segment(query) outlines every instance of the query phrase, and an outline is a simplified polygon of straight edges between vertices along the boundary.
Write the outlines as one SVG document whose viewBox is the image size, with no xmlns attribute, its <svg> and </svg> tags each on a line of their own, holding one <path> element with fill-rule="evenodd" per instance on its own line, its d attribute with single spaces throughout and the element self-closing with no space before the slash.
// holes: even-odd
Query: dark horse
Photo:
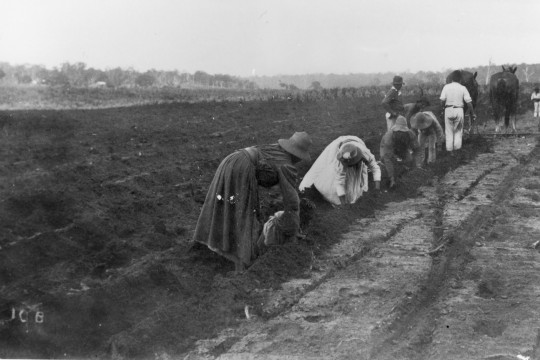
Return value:
<svg viewBox="0 0 540 360">
<path fill-rule="evenodd" d="M 519 81 L 515 73 L 518 66 L 506 68 L 502 66 L 503 71 L 496 73 L 491 76 L 489 85 L 490 97 L 496 128 L 495 132 L 499 132 L 500 128 L 499 123 L 504 110 L 505 122 L 505 130 L 508 131 L 511 115 L 514 115 L 512 126 L 513 131 L 516 132 L 515 124 L 519 93 Z"/>
<path fill-rule="evenodd" d="M 478 83 L 476 80 L 477 72 L 472 73 L 468 71 L 462 70 L 455 70 L 449 74 L 446 79 L 446 84 L 452 83 L 452 79 L 456 78 L 456 74 L 461 79 L 460 84 L 466 87 L 471 97 L 473 107 L 476 111 L 476 107 L 479 93 L 478 87 Z M 477 125 L 473 123 L 472 115 L 468 111 L 466 107 L 464 110 L 469 115 L 469 119 L 468 126 L 466 130 L 469 132 L 472 130 L 473 126 L 477 128 Z"/>
</svg>

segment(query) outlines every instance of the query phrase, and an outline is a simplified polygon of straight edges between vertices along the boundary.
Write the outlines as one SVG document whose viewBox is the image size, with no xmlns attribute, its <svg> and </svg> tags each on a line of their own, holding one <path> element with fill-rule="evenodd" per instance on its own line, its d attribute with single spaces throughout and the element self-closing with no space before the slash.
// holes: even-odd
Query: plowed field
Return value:
<svg viewBox="0 0 540 360">
<path fill-rule="evenodd" d="M 295 302 L 295 298 L 283 299 L 275 308 L 267 305 L 272 295 L 287 279 L 307 277 L 320 266 L 318 261 L 355 220 L 371 217 L 386 204 L 420 196 L 418 188 L 432 183 L 449 171 L 490 150 L 491 139 L 469 136 L 459 156 L 451 157 L 442 152 L 437 163 L 424 171 L 414 170 L 402 174 L 398 189 L 380 194 L 369 193 L 356 204 L 345 209 L 334 209 L 313 193 L 303 194 L 317 207 L 303 212 L 305 240 L 271 249 L 243 274 L 236 275 L 232 264 L 204 248 L 193 247 L 190 240 L 207 188 L 220 161 L 231 151 L 254 144 L 273 143 L 298 131 L 306 131 L 314 138 L 313 159 L 338 135 L 356 135 L 361 137 L 376 156 L 385 125 L 379 98 L 366 99 L 342 99 L 323 102 L 272 101 L 256 102 L 211 102 L 141 106 L 95 110 L 71 110 L 1 111 L 0 119 L 0 357 L 46 358 L 103 357 L 144 358 L 185 353 L 194 347 L 196 340 L 209 338 L 244 321 L 246 304 L 260 317 L 269 319 Z M 271 190 L 262 193 L 263 212 L 268 216 L 280 208 L 279 193 Z M 304 174 L 310 165 L 300 163 L 300 174 Z"/>
</svg>

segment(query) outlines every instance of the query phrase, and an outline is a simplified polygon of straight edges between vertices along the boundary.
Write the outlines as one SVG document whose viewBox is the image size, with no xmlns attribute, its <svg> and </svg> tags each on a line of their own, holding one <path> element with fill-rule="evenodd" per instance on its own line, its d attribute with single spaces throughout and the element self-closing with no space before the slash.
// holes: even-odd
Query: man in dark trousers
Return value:
<svg viewBox="0 0 540 360">
<path fill-rule="evenodd" d="M 392 87 L 387 93 L 385 97 L 382 102 L 382 105 L 386 112 L 387 131 L 389 131 L 395 124 L 398 115 L 403 115 L 404 111 L 404 107 L 401 96 L 401 89 L 404 84 L 402 77 L 398 76 L 394 76 L 393 80 Z"/>
</svg>

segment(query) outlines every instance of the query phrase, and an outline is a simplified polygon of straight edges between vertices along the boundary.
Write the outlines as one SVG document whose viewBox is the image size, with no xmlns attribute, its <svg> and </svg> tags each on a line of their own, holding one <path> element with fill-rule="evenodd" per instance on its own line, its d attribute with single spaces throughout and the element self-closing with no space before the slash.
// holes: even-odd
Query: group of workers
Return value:
<svg viewBox="0 0 540 360">
<path fill-rule="evenodd" d="M 433 163 L 436 159 L 436 150 L 445 142 L 447 151 L 452 156 L 462 148 L 462 142 L 465 108 L 466 106 L 474 121 L 477 117 L 472 103 L 472 99 L 466 87 L 461 84 L 460 72 L 453 72 L 451 76 L 451 82 L 443 87 L 440 97 L 442 113 L 444 120 L 444 131 L 433 111 L 423 111 L 425 107 L 429 105 L 429 101 L 423 98 L 414 103 L 404 105 L 401 99 L 401 89 L 404 84 L 402 77 L 398 76 L 394 77 L 392 86 L 381 103 L 386 111 L 387 132 L 381 140 L 380 155 L 382 160 L 386 167 L 390 181 L 390 188 L 395 187 L 395 179 L 394 164 L 400 160 L 410 166 L 420 167 L 424 164 L 426 147 L 428 154 L 427 163 Z"/>
<path fill-rule="evenodd" d="M 423 166 L 426 146 L 428 150 L 428 164 L 436 160 L 436 144 L 443 141 L 443 130 L 433 112 L 421 110 L 430 103 L 423 99 L 412 104 L 402 104 L 400 90 L 404 84 L 401 76 L 394 76 L 392 87 L 381 102 L 386 112 L 387 131 L 380 142 L 380 163 L 360 138 L 352 135 L 341 136 L 332 141 L 317 158 L 298 186 L 298 171 L 294 165 L 301 161 L 311 162 L 309 151 L 313 142 L 307 132 L 296 132 L 288 139 L 279 139 L 276 144 L 258 145 L 239 150 L 227 156 L 220 164 L 211 183 L 196 226 L 193 240 L 204 245 L 233 262 L 237 271 L 241 271 L 251 264 L 265 246 L 282 244 L 291 240 L 303 237 L 300 227 L 300 201 L 299 192 L 313 187 L 329 202 L 337 206 L 355 203 L 368 188 L 368 171 L 372 173 L 375 189 L 380 190 L 381 166 L 386 169 L 390 189 L 396 186 L 396 166 L 417 167 Z M 463 108 L 466 104 L 475 118 L 468 90 L 456 80 L 444 86 L 440 98 L 444 111 L 446 142 L 446 149 L 451 153 L 460 149 L 463 124 Z M 277 212 L 265 222 L 261 215 L 258 190 L 259 186 L 268 187 L 279 186 L 283 201 L 283 210 Z"/>
</svg>

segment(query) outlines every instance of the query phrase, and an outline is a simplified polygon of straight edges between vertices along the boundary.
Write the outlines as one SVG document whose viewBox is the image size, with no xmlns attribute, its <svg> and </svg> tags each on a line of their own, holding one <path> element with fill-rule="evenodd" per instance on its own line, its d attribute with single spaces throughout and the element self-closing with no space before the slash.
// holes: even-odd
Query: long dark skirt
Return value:
<svg viewBox="0 0 540 360">
<path fill-rule="evenodd" d="M 255 257 L 255 247 L 259 234 L 259 224 L 258 217 L 259 209 L 258 188 L 254 166 L 246 155 L 241 150 L 227 156 L 220 164 L 211 183 L 196 226 L 194 237 L 194 241 L 204 244 L 214 251 L 217 249 L 235 256 L 241 260 L 245 265 L 249 265 Z"/>
</svg>

